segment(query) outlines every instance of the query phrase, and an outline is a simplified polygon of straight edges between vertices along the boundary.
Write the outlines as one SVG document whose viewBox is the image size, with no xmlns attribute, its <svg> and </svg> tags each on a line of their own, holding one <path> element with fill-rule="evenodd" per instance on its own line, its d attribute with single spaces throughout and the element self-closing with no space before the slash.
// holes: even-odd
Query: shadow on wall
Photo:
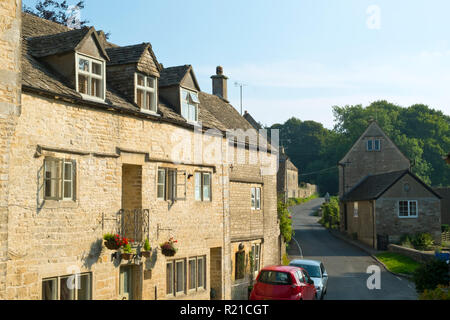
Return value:
<svg viewBox="0 0 450 320">
<path fill-rule="evenodd" d="M 96 263 L 97 263 L 100 257 L 103 247 L 103 239 L 98 239 L 98 240 L 92 243 L 90 249 L 90 250 L 87 256 L 83 258 L 84 262 L 84 266 L 89 269 Z"/>
</svg>

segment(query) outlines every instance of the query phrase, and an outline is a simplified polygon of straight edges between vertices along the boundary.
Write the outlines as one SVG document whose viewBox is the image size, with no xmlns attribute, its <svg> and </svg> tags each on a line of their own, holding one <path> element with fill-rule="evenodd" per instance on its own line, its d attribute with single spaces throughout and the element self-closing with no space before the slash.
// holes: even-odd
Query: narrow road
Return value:
<svg viewBox="0 0 450 320">
<path fill-rule="evenodd" d="M 335 237 L 318 223 L 319 217 L 312 215 L 324 201 L 324 199 L 315 199 L 307 203 L 290 208 L 295 232 L 295 239 L 301 247 L 302 254 L 305 259 L 319 260 L 323 262 L 329 275 L 328 290 L 325 299 L 334 300 L 407 300 L 418 299 L 413 283 L 403 278 L 398 277 L 388 272 L 369 255 L 358 248 L 346 242 Z M 381 290 L 369 290 L 367 286 L 367 279 L 372 275 L 367 273 L 367 268 L 372 265 L 380 266 L 381 272 Z M 291 259 L 300 254 L 294 240 L 287 251 Z"/>
</svg>

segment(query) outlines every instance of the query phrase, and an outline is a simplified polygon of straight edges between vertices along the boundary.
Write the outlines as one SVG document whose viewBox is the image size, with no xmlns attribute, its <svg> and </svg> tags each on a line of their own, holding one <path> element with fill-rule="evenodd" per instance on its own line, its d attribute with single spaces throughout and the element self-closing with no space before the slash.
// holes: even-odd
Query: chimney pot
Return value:
<svg viewBox="0 0 450 320">
<path fill-rule="evenodd" d="M 213 95 L 215 95 L 227 101 L 228 100 L 227 91 L 227 83 L 228 77 L 226 77 L 223 73 L 223 67 L 221 66 L 217 66 L 216 69 L 216 75 L 211 76 L 212 80 L 212 91 Z"/>
</svg>

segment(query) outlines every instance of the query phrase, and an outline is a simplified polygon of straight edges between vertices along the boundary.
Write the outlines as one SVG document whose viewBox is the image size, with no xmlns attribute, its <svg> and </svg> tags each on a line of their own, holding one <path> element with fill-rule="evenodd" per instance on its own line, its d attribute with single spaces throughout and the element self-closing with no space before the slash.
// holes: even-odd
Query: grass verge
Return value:
<svg viewBox="0 0 450 320">
<path fill-rule="evenodd" d="M 415 270 L 421 265 L 414 260 L 406 256 L 397 253 L 389 252 L 383 252 L 375 255 L 380 261 L 384 263 L 389 270 L 395 273 L 405 274 L 412 275 Z"/>
</svg>

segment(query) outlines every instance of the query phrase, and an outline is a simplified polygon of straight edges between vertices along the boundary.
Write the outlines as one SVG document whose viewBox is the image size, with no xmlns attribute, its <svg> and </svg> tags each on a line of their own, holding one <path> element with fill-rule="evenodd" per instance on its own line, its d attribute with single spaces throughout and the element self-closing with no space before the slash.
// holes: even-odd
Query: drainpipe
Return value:
<svg viewBox="0 0 450 320">
<path fill-rule="evenodd" d="M 371 204 L 372 204 L 372 209 L 373 227 L 373 246 L 375 250 L 377 246 L 376 241 L 376 228 L 375 205 L 376 200 L 373 200 Z"/>
</svg>

